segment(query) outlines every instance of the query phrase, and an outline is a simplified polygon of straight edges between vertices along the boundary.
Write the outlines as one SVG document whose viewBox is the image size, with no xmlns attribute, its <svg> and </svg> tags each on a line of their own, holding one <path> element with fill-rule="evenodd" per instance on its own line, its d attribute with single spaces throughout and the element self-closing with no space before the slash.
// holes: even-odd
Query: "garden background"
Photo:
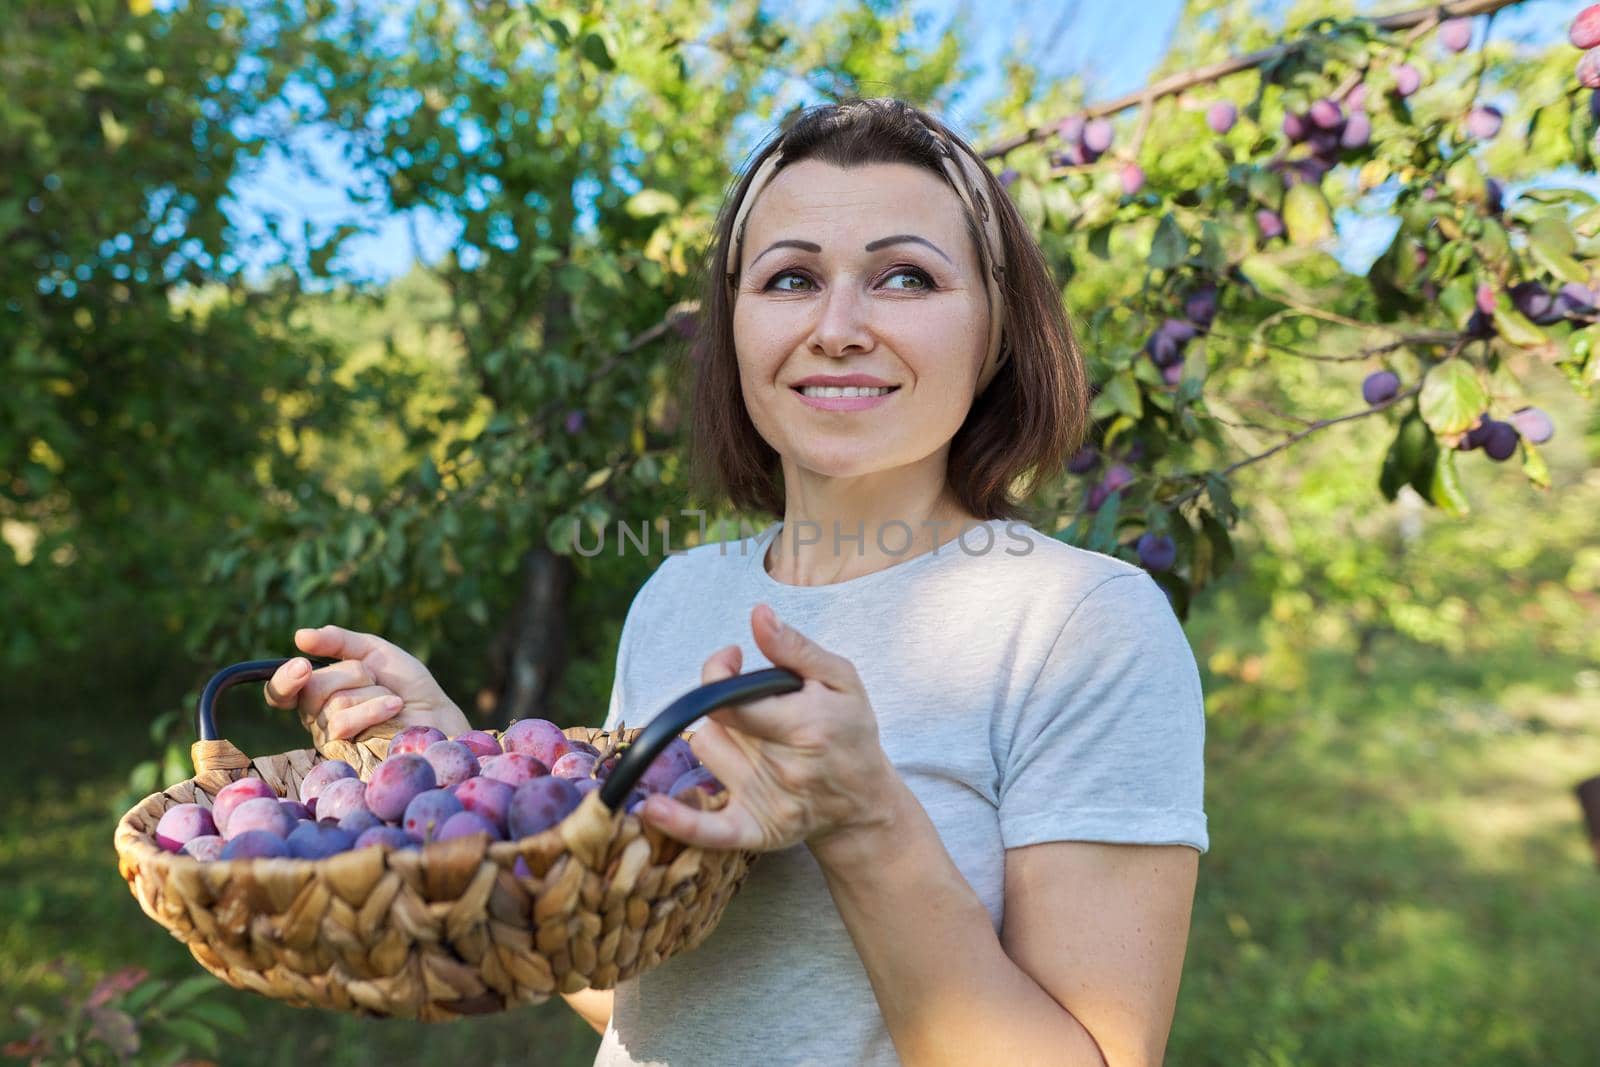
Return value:
<svg viewBox="0 0 1600 1067">
<path fill-rule="evenodd" d="M 562 1002 L 451 1026 L 362 1021 L 288 1007 L 220 985 L 141 911 L 118 876 L 111 826 L 138 797 L 184 777 L 198 689 L 226 663 L 291 654 L 293 629 L 330 622 L 383 634 L 419 655 L 480 726 L 535 714 L 573 725 L 600 723 L 627 603 L 661 556 L 576 553 L 601 530 L 671 518 L 674 546 L 684 539 L 680 386 L 692 364 L 697 269 L 718 203 L 761 132 L 795 106 L 852 94 L 901 96 L 944 116 L 987 153 L 1050 256 L 1097 382 L 1095 439 L 1039 497 L 1058 537 L 1138 562 L 1141 538 L 1171 537 L 1177 561 L 1157 574 L 1183 616 L 1207 692 L 1207 812 L 1211 824 L 1168 1061 L 1175 1064 L 1580 1064 L 1600 1042 L 1596 866 L 1571 789 L 1600 770 L 1600 447 L 1593 306 L 1556 317 L 1518 285 L 1592 285 L 1599 252 L 1593 107 L 1567 30 L 1581 3 L 1456 1 L 1469 41 L 1410 3 L 895 4 L 332 2 L 324 0 L 23 0 L 0 9 L 0 592 L 0 723 L 0 1028 L 9 1054 L 88 1062 L 589 1062 L 598 1039 Z M 250 692 L 226 701 L 224 732 L 250 754 L 303 747 L 304 733 Z M 1482 411 L 1503 421 L 1531 406 L 1555 426 L 1543 441 L 1526 420 L 1505 462 L 1463 439 Z M 1175 362 L 1148 339 L 1208 285 L 1216 307 Z M 1331 97 L 1342 109 L 1332 141 L 1287 135 L 1283 118 Z M 1372 401 L 1362 385 L 1386 368 L 1400 387 Z M 1401 64 L 1420 74 L 1419 91 L 1398 92 Z"/>
</svg>

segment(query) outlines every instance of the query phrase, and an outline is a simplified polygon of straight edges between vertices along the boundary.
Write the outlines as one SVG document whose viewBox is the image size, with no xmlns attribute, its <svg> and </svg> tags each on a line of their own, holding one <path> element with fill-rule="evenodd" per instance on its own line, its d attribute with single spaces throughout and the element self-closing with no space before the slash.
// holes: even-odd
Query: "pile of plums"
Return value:
<svg viewBox="0 0 1600 1067">
<path fill-rule="evenodd" d="M 555 723 L 536 718 L 515 721 L 499 739 L 477 729 L 449 739 L 435 727 L 412 726 L 393 736 L 387 757 L 364 783 L 351 765 L 339 760 L 320 761 L 302 780 L 299 801 L 282 798 L 263 779 L 244 777 L 217 792 L 209 809 L 195 802 L 176 805 L 162 816 L 154 833 L 159 847 L 203 860 L 278 857 L 313 859 L 376 845 L 402 849 L 482 833 L 493 841 L 519 839 L 554 827 L 607 779 L 622 753 L 604 754 L 593 745 L 566 737 Z M 724 788 L 681 738 L 674 738 L 653 760 L 626 799 L 624 810 L 631 813 L 653 792 L 680 798 L 697 791 L 711 796 Z"/>
</svg>

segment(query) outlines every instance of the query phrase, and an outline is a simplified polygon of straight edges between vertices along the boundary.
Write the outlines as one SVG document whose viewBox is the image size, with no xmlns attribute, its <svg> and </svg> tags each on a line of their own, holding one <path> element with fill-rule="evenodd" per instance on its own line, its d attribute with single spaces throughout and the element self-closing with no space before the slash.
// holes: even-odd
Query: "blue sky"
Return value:
<svg viewBox="0 0 1600 1067">
<path fill-rule="evenodd" d="M 1000 87 L 1001 58 L 1010 52 L 1028 56 L 1045 78 L 1083 77 L 1091 100 L 1119 95 L 1143 84 L 1163 53 L 1184 0 L 1141 0 L 1113 3 L 1106 0 L 1053 0 L 1048 4 L 1018 0 L 921 0 L 907 4 L 930 41 L 958 12 L 966 11 L 972 39 L 967 61 L 979 70 L 944 116 L 957 128 L 972 134 L 983 109 Z M 354 181 L 335 137 L 319 128 L 306 128 L 296 145 L 312 162 L 311 167 L 274 153 L 250 175 L 236 180 L 229 214 L 242 234 L 262 233 L 262 213 L 275 213 L 284 220 L 283 233 L 300 234 L 304 219 L 318 235 L 346 222 L 364 223 L 371 231 L 346 240 L 337 263 L 351 275 L 377 282 L 408 271 L 419 247 L 425 259 L 434 260 L 450 246 L 456 229 L 448 219 L 417 213 L 411 218 L 365 214 L 342 191 Z M 1582 5 L 1562 0 L 1529 0 L 1496 16 L 1494 34 L 1539 44 L 1564 35 L 1566 24 Z M 1389 229 L 1381 219 L 1364 220 L 1348 212 L 1340 216 L 1340 257 L 1349 268 L 1362 270 L 1388 240 Z M 788 16 L 807 24 L 850 0 L 797 0 L 781 9 Z M 1360 5 L 1367 9 L 1395 10 L 1416 6 L 1416 0 Z M 789 94 L 782 106 L 800 101 L 798 94 Z M 253 273 L 263 260 L 249 261 Z"/>
</svg>

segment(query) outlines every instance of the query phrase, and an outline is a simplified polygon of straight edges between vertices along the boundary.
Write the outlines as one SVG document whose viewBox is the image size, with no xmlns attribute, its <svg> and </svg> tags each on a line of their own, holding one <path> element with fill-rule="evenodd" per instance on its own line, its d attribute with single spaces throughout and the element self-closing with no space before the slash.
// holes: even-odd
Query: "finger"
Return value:
<svg viewBox="0 0 1600 1067">
<path fill-rule="evenodd" d="M 715 811 L 700 811 L 659 793 L 649 797 L 638 810 L 642 818 L 664 833 L 689 845 L 709 849 L 751 848 L 759 843 L 753 832 L 745 827 L 729 805 Z"/>
<path fill-rule="evenodd" d="M 332 625 L 326 625 L 316 628 L 302 628 L 295 632 L 295 645 L 308 654 L 340 659 L 360 659 L 390 644 L 377 636 Z"/>
<path fill-rule="evenodd" d="M 697 759 L 725 786 L 731 789 L 735 783 L 742 780 L 751 761 L 740 742 L 730 735 L 726 726 L 709 716 L 699 724 L 690 740 L 690 747 Z"/>
<path fill-rule="evenodd" d="M 379 696 L 348 708 L 327 711 L 327 733 L 330 738 L 349 740 L 362 732 L 395 716 L 404 705 L 400 698 L 392 696 Z"/>
<path fill-rule="evenodd" d="M 298 706 L 305 708 L 322 708 L 334 694 L 344 690 L 377 685 L 377 680 L 366 665 L 358 660 L 345 660 L 316 670 L 305 685 Z"/>
<path fill-rule="evenodd" d="M 325 714 L 343 711 L 376 698 L 394 696 L 399 696 L 392 689 L 381 685 L 370 685 L 336 691 L 320 707 Z"/>
<path fill-rule="evenodd" d="M 815 679 L 832 689 L 840 691 L 859 691 L 861 686 L 853 664 L 843 657 L 825 649 L 795 629 L 780 622 L 772 608 L 764 603 L 756 605 L 752 612 L 752 630 L 760 651 L 776 666 L 789 669 L 806 679 Z"/>
<path fill-rule="evenodd" d="M 264 689 L 266 703 L 270 706 L 281 709 L 293 709 L 297 704 L 299 691 L 312 673 L 309 662 L 302 658 L 296 657 L 281 665 L 266 682 Z"/>
<path fill-rule="evenodd" d="M 718 650 L 708 658 L 702 668 L 702 685 L 718 681 L 738 674 L 742 664 L 742 651 L 738 645 L 730 645 Z"/>
</svg>

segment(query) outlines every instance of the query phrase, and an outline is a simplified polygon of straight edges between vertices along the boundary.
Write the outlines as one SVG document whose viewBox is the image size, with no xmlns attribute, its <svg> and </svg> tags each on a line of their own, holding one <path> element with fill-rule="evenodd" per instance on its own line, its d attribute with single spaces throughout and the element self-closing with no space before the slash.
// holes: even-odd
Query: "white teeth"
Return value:
<svg viewBox="0 0 1600 1067">
<path fill-rule="evenodd" d="M 888 387 L 863 387 L 851 386 L 843 387 L 803 386 L 800 391 L 806 396 L 820 398 L 859 397 L 880 396 L 888 394 L 893 389 Z"/>
</svg>

